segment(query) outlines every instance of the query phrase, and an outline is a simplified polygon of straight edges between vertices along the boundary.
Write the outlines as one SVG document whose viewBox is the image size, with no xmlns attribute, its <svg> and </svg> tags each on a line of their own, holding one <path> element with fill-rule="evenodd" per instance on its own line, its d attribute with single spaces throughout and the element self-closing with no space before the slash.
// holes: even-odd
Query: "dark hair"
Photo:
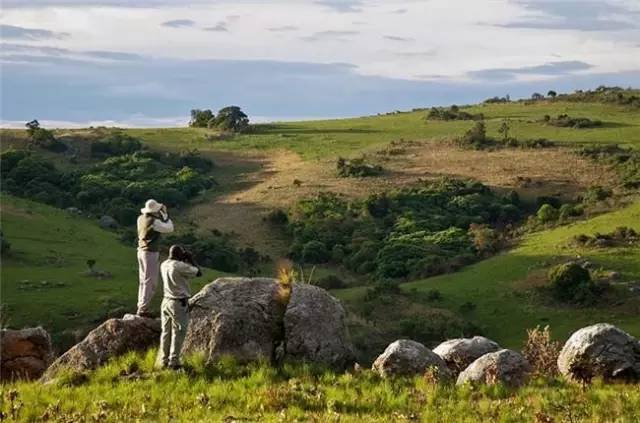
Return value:
<svg viewBox="0 0 640 423">
<path fill-rule="evenodd" d="M 176 260 L 183 261 L 187 255 L 185 249 L 180 245 L 175 244 L 170 247 L 169 252 L 169 258 L 172 259 Z"/>
</svg>

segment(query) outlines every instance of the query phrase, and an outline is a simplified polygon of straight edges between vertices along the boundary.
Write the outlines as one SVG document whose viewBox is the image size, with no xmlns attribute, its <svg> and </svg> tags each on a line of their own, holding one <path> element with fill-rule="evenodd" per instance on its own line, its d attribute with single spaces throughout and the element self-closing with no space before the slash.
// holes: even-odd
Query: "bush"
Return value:
<svg viewBox="0 0 640 423">
<path fill-rule="evenodd" d="M 600 186 L 591 186 L 586 191 L 583 196 L 583 202 L 587 204 L 591 204 L 599 202 L 604 200 L 610 197 L 613 193 L 608 189 L 604 188 Z"/>
<path fill-rule="evenodd" d="M 597 145 L 595 146 L 587 147 L 580 151 L 580 154 L 593 160 L 606 163 L 614 166 L 620 176 L 624 187 L 631 189 L 640 188 L 640 152 L 631 148 L 626 149 L 616 145 Z"/>
<path fill-rule="evenodd" d="M 338 175 L 342 177 L 364 177 L 377 176 L 383 173 L 383 168 L 378 165 L 374 165 L 366 162 L 364 158 L 359 158 L 348 160 L 340 157 L 337 161 L 337 167 Z"/>
<path fill-rule="evenodd" d="M 272 224 L 277 225 L 284 225 L 288 223 L 289 219 L 288 220 L 288 215 L 283 210 L 279 209 L 276 209 L 269 212 L 266 217 L 266 221 Z"/>
<path fill-rule="evenodd" d="M 473 114 L 460 110 L 458 106 L 453 105 L 449 109 L 436 107 L 432 107 L 427 115 L 427 120 L 443 120 L 447 121 L 452 120 L 480 120 L 484 119 L 483 114 Z"/>
<path fill-rule="evenodd" d="M 527 338 L 522 349 L 522 354 L 526 360 L 530 363 L 536 376 L 541 376 L 551 378 L 555 377 L 558 373 L 557 360 L 562 347 L 560 343 L 551 339 L 551 334 L 548 326 L 541 330 L 538 325 L 536 328 L 527 330 Z"/>
<path fill-rule="evenodd" d="M 327 290 L 334 289 L 341 289 L 346 287 L 345 283 L 342 279 L 335 275 L 329 275 L 319 279 L 315 284 L 317 286 Z"/>
<path fill-rule="evenodd" d="M 92 157 L 105 157 L 131 154 L 142 149 L 142 143 L 137 139 L 126 134 L 118 133 L 108 136 L 91 144 L 91 153 Z"/>
<path fill-rule="evenodd" d="M 574 303 L 584 305 L 594 304 L 598 290 L 592 280 L 589 271 L 576 263 L 565 263 L 557 266 L 551 269 L 548 274 L 548 278 L 555 298 L 561 301 Z"/>
<path fill-rule="evenodd" d="M 473 148 L 479 150 L 495 145 L 495 141 L 490 138 L 486 137 L 486 129 L 484 121 L 479 121 L 462 136 L 458 138 L 457 142 L 460 146 Z"/>
<path fill-rule="evenodd" d="M 170 245 L 179 244 L 183 246 L 192 253 L 195 260 L 199 265 L 224 272 L 236 272 L 240 270 L 241 266 L 249 254 L 246 251 L 242 252 L 235 247 L 228 236 L 222 235 L 213 235 L 205 237 L 199 236 L 192 232 L 188 232 L 180 235 L 168 235 L 163 238 L 163 243 L 167 249 Z"/>
<path fill-rule="evenodd" d="M 580 118 L 571 117 L 566 114 L 561 114 L 554 118 L 550 118 L 545 117 L 543 121 L 548 124 L 553 126 L 562 127 L 571 127 L 576 129 L 585 128 L 589 128 L 602 126 L 602 122 L 598 120 L 592 120 L 587 118 L 579 117 Z"/>
<path fill-rule="evenodd" d="M 0 255 L 3 256 L 7 255 L 10 252 L 11 246 L 10 242 L 8 241 L 1 230 L 0 231 Z"/>
<path fill-rule="evenodd" d="M 324 243 L 315 240 L 309 242 L 305 244 L 302 250 L 302 260 L 307 263 L 324 263 L 328 261 L 330 257 L 327 249 Z"/>
<path fill-rule="evenodd" d="M 559 219 L 564 221 L 570 218 L 570 217 L 574 217 L 579 216 L 583 214 L 583 210 L 580 206 L 576 206 L 569 204 L 563 204 L 559 210 Z"/>
<path fill-rule="evenodd" d="M 559 214 L 558 210 L 550 204 L 543 204 L 539 209 L 536 214 L 539 221 L 543 223 L 547 223 L 557 221 Z"/>
</svg>

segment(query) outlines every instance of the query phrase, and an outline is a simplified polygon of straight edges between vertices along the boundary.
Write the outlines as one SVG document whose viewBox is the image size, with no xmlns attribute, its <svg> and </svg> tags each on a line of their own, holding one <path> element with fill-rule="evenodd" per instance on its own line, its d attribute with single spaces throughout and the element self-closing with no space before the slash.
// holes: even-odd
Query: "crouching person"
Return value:
<svg viewBox="0 0 640 423">
<path fill-rule="evenodd" d="M 169 258 L 161 264 L 160 271 L 164 288 L 164 296 L 161 307 L 161 319 L 162 331 L 157 365 L 162 368 L 180 369 L 181 365 L 180 355 L 189 322 L 189 306 L 190 288 L 188 280 L 201 275 L 201 271 L 195 264 L 191 254 L 179 245 L 172 245 L 169 252 Z"/>
</svg>

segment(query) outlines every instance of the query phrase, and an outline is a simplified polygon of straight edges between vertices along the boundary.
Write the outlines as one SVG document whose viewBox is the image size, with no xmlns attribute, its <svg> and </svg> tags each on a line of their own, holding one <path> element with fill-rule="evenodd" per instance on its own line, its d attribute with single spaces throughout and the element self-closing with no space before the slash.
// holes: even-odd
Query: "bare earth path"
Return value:
<svg viewBox="0 0 640 423">
<path fill-rule="evenodd" d="M 231 169 L 218 179 L 225 192 L 206 197 L 188 211 L 188 217 L 201 228 L 235 233 L 240 244 L 250 246 L 274 258 L 286 254 L 288 247 L 286 237 L 262 219 L 267 213 L 276 208 L 287 209 L 299 200 L 324 191 L 333 191 L 351 198 L 366 196 L 370 193 L 413 184 L 420 180 L 449 176 L 475 179 L 494 187 L 505 189 L 515 189 L 523 196 L 557 195 L 570 199 L 589 185 L 608 185 L 615 181 L 614 173 L 576 155 L 565 149 L 554 148 L 534 150 L 507 149 L 490 152 L 466 150 L 435 142 L 420 142 L 396 146 L 391 150 L 369 155 L 370 160 L 382 164 L 386 171 L 384 176 L 373 178 L 338 178 L 335 169 L 335 158 L 313 161 L 304 161 L 295 153 L 286 150 L 274 151 L 259 155 L 239 155 L 212 153 L 214 159 L 221 169 Z"/>
</svg>

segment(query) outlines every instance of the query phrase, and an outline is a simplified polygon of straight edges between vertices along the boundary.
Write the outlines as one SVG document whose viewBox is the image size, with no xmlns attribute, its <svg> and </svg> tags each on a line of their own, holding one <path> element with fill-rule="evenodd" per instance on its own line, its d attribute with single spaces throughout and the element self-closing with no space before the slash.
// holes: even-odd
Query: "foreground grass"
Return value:
<svg viewBox="0 0 640 423">
<path fill-rule="evenodd" d="M 603 421 L 634 422 L 640 414 L 640 385 L 609 385 L 595 384 L 584 389 L 559 380 L 547 381 L 537 380 L 518 390 L 501 387 L 456 387 L 451 384 L 437 385 L 422 377 L 382 380 L 370 371 L 343 374 L 303 365 L 286 365 L 280 369 L 258 364 L 243 366 L 227 361 L 211 367 L 205 366 L 201 357 L 190 358 L 188 372 L 153 371 L 154 350 L 143 356 L 133 354 L 114 361 L 85 378 L 67 373 L 52 383 L 18 383 L 5 385 L 1 408 L 8 420 L 31 421 L 211 421 L 338 421 L 342 422 L 377 421 L 473 422 L 484 421 Z"/>
<path fill-rule="evenodd" d="M 553 264 L 580 256 L 589 259 L 597 266 L 620 272 L 624 280 L 640 280 L 640 246 L 595 249 L 579 248 L 572 245 L 571 241 L 574 236 L 580 234 L 609 233 L 619 226 L 628 226 L 640 232 L 640 201 L 621 210 L 565 226 L 528 235 L 517 248 L 467 267 L 458 272 L 400 285 L 405 292 L 439 290 L 444 300 L 427 305 L 458 311 L 464 303 L 472 303 L 476 308 L 462 314 L 482 328 L 484 334 L 507 347 L 520 347 L 526 328 L 550 325 L 557 339 L 566 339 L 569 334 L 581 327 L 600 322 L 608 322 L 619 326 L 635 336 L 640 336 L 640 296 L 630 297 L 624 288 L 619 288 L 619 298 L 612 303 L 605 303 L 589 308 L 579 308 L 563 304 L 556 304 L 539 295 L 535 288 L 545 281 L 546 269 Z M 366 292 L 365 287 L 345 290 L 335 290 L 334 294 L 345 301 L 354 304 L 361 302 Z"/>
<path fill-rule="evenodd" d="M 2 194 L 0 198 L 3 237 L 11 244 L 10 253 L 2 258 L 1 276 L 2 312 L 4 321 L 11 327 L 42 325 L 54 335 L 54 340 L 65 346 L 74 341 L 75 336 L 70 329 L 93 328 L 111 314 L 120 316 L 126 312 L 135 312 L 138 281 L 136 250 L 121 243 L 116 234 L 99 228 L 95 220 L 79 217 L 46 205 Z M 89 258 L 97 261 L 96 268 L 111 274 L 111 278 L 101 279 L 85 275 Z M 194 281 L 193 286 L 196 290 L 215 278 L 219 272 L 207 271 L 204 276 Z M 159 308 L 160 294 L 155 299 Z"/>
</svg>

